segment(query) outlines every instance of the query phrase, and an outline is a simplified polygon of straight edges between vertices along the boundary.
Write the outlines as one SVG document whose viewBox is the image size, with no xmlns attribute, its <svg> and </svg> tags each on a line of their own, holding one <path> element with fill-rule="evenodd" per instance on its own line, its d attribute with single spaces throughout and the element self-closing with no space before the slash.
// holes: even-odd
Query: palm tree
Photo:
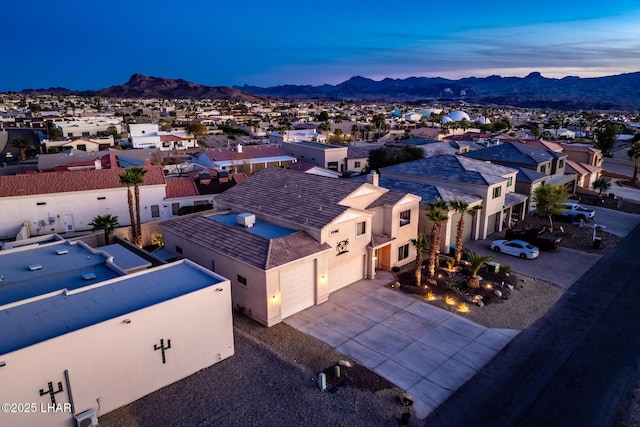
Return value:
<svg viewBox="0 0 640 427">
<path fill-rule="evenodd" d="M 440 198 L 437 198 L 435 202 L 426 204 L 428 205 L 427 217 L 433 224 L 431 231 L 431 236 L 430 241 L 428 270 L 431 277 L 435 276 L 435 269 L 440 249 L 440 245 L 441 223 L 447 220 L 448 216 L 447 211 L 449 210 L 446 202 Z"/>
<path fill-rule="evenodd" d="M 483 265 L 491 260 L 491 256 L 483 256 L 471 250 L 467 250 L 467 254 L 470 264 L 471 272 L 471 276 L 468 282 L 468 286 L 471 288 L 479 288 L 480 283 L 477 275 L 478 272 Z"/>
<path fill-rule="evenodd" d="M 14 147 L 19 149 L 20 157 L 21 161 L 26 159 L 26 155 L 27 149 L 29 149 L 32 145 L 31 141 L 25 138 L 18 138 L 14 140 L 13 140 L 11 144 Z"/>
<path fill-rule="evenodd" d="M 140 198 L 139 185 L 144 182 L 144 176 L 147 172 L 144 168 L 135 167 L 131 168 L 134 179 L 133 181 L 135 197 L 136 228 L 136 245 L 142 247 L 141 217 Z"/>
<path fill-rule="evenodd" d="M 627 153 L 629 157 L 634 160 L 634 168 L 633 175 L 631 181 L 635 184 L 638 178 L 638 172 L 640 165 L 640 131 L 633 136 L 632 143 Z"/>
<path fill-rule="evenodd" d="M 463 248 L 463 240 L 465 221 L 464 223 L 465 215 L 468 214 L 474 218 L 479 208 L 477 206 L 470 209 L 468 203 L 461 199 L 457 199 L 459 200 L 454 200 L 449 203 L 450 208 L 460 215 L 457 225 L 456 241 L 455 250 L 455 254 L 454 258 L 457 265 L 460 261 L 461 257 Z"/>
<path fill-rule="evenodd" d="M 423 234 L 419 234 L 416 239 L 412 239 L 411 242 L 416 249 L 417 253 L 416 254 L 415 267 L 414 271 L 415 285 L 420 288 L 422 281 L 422 274 L 421 274 L 423 258 L 422 253 L 430 247 L 430 242 Z"/>
<path fill-rule="evenodd" d="M 118 216 L 113 216 L 109 214 L 95 216 L 89 224 L 87 225 L 92 226 L 92 231 L 104 230 L 104 244 L 107 245 L 109 244 L 109 237 L 110 233 L 114 231 L 120 225 L 119 223 Z"/>
<path fill-rule="evenodd" d="M 593 189 L 598 191 L 599 193 L 599 197 L 602 197 L 603 192 L 608 191 L 611 186 L 611 180 L 607 179 L 603 177 L 599 177 L 592 183 L 592 187 Z"/>
<path fill-rule="evenodd" d="M 145 169 L 137 167 L 133 167 L 125 170 L 123 174 L 119 176 L 121 184 L 127 186 L 128 194 L 128 203 L 131 226 L 132 241 L 137 245 L 141 245 L 140 203 L 139 190 L 139 186 L 144 180 Z M 131 191 L 131 186 L 134 186 L 135 198 L 135 210 L 134 207 L 134 198 Z"/>
</svg>

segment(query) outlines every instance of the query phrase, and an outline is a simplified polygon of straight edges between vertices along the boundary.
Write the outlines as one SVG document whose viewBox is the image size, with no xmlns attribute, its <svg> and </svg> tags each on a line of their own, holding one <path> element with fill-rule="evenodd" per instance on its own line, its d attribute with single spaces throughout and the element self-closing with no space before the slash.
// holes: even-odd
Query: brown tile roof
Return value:
<svg viewBox="0 0 640 427">
<path fill-rule="evenodd" d="M 286 153 L 282 149 L 275 145 L 247 145 L 242 147 L 242 152 L 238 152 L 236 147 L 208 148 L 204 150 L 207 156 L 213 161 L 235 160 L 282 156 L 286 156 Z"/>
<path fill-rule="evenodd" d="M 247 181 L 230 189 L 219 195 L 216 199 L 220 206 L 230 207 L 235 211 L 245 211 L 277 218 L 295 224 L 312 227 L 317 229 L 322 228 L 349 208 L 338 203 L 362 186 L 362 183 L 301 173 L 297 171 L 278 168 L 267 168 L 249 177 Z"/>
<path fill-rule="evenodd" d="M 167 178 L 166 181 L 166 198 L 172 198 L 194 196 L 200 195 L 194 182 L 192 178 Z"/>
<path fill-rule="evenodd" d="M 298 231 L 286 236 L 270 240 L 250 233 L 241 228 L 231 227 L 201 216 L 195 216 L 172 220 L 162 223 L 161 227 L 193 242 L 207 249 L 222 253 L 236 259 L 264 270 L 270 269 L 331 248 L 327 245 L 319 243 L 305 232 Z"/>
<path fill-rule="evenodd" d="M 6 176 L 0 176 L 0 197 L 19 196 L 97 190 L 121 187 L 120 176 L 124 170 L 120 168 L 110 169 L 56 172 L 38 173 L 26 175 Z M 144 185 L 160 185 L 166 183 L 161 166 L 146 167 L 147 171 L 144 177 Z"/>
</svg>

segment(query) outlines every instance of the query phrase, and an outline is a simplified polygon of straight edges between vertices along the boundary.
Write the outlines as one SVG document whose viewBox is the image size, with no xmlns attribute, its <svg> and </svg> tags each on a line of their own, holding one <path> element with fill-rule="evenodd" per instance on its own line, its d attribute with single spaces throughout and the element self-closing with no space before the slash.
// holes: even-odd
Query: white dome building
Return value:
<svg viewBox="0 0 640 427">
<path fill-rule="evenodd" d="M 487 118 L 483 116 L 479 116 L 474 119 L 474 121 L 475 123 L 486 124 L 484 125 L 489 124 L 491 123 L 490 119 Z"/>
<path fill-rule="evenodd" d="M 442 123 L 443 124 L 451 122 L 453 122 L 453 120 L 448 116 L 444 116 L 441 121 Z"/>
<path fill-rule="evenodd" d="M 445 117 L 447 117 L 451 119 L 451 121 L 457 122 L 461 121 L 465 119 L 470 122 L 471 120 L 467 113 L 458 110 L 450 113 Z"/>
<path fill-rule="evenodd" d="M 425 109 L 421 110 L 421 115 L 425 117 L 429 117 L 433 114 L 440 114 L 442 111 L 442 109 L 438 109 L 428 108 L 429 109 Z"/>
</svg>

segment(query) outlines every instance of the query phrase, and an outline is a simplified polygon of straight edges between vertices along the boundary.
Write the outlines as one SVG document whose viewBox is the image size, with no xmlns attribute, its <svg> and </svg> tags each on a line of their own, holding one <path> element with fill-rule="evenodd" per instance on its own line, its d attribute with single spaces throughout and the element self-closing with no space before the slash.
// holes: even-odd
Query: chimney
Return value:
<svg viewBox="0 0 640 427">
<path fill-rule="evenodd" d="M 94 168 L 97 170 L 101 170 L 102 168 L 101 158 L 100 160 L 99 158 L 94 160 Z"/>
<path fill-rule="evenodd" d="M 370 174 L 367 175 L 367 182 L 372 185 L 377 186 L 375 187 L 379 186 L 379 176 L 375 171 L 371 171 Z"/>
<path fill-rule="evenodd" d="M 243 145 L 239 144 L 237 146 L 237 151 L 238 153 L 242 153 L 242 146 Z"/>
</svg>

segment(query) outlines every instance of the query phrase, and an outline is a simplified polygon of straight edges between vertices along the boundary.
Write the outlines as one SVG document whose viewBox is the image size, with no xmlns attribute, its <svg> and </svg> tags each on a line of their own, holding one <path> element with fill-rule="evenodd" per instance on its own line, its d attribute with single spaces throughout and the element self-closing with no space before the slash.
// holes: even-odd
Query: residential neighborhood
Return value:
<svg viewBox="0 0 640 427">
<path fill-rule="evenodd" d="M 1 93 L 0 102 L 0 317 L 8 327 L 0 329 L 0 383 L 0 402 L 34 402 L 39 410 L 31 418 L 12 410 L 0 414 L 0 425 L 116 425 L 126 421 L 125 409 L 182 382 L 199 381 L 197 375 L 217 375 L 235 360 L 244 360 L 248 336 L 272 352 L 284 346 L 282 360 L 301 365 L 304 374 L 315 378 L 300 394 L 340 395 L 358 365 L 361 376 L 386 382 L 395 395 L 369 414 L 374 418 L 393 407 L 400 412 L 388 415 L 390 425 L 405 419 L 421 426 L 508 346 L 514 346 L 588 270 L 607 257 L 640 223 L 638 115 L 633 113 L 568 111 L 435 103 L 423 105 L 318 101 L 109 98 Z M 287 333 L 310 349 L 318 345 L 341 356 L 320 370 L 272 336 Z M 506 241 L 505 232 L 523 229 L 556 236 L 560 247 L 540 251 L 529 242 Z M 562 209 L 568 201 L 590 214 L 567 216 Z M 62 405 L 60 411 L 40 411 L 40 404 Z M 82 347 L 94 354 L 90 362 L 83 356 Z M 211 413 L 206 425 L 222 420 Z M 510 322 L 495 313 L 510 311 Z M 367 402 L 383 399 L 370 392 Z M 266 345 L 257 336 L 273 339 Z"/>
</svg>

